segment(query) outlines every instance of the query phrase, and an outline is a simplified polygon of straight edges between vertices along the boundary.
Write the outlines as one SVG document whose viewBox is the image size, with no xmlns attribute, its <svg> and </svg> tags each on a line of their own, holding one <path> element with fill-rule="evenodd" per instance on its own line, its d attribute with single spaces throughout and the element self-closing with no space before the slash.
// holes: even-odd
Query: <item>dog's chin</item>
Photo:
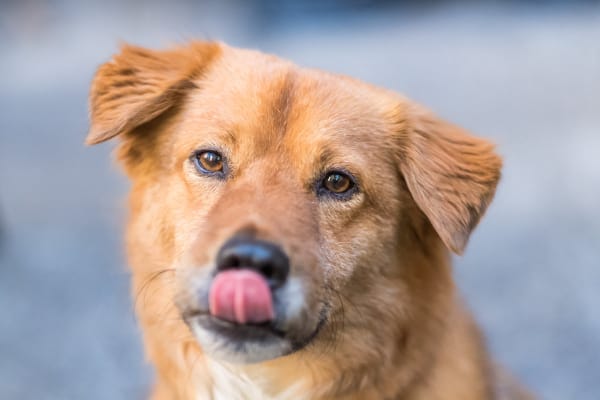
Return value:
<svg viewBox="0 0 600 400">
<path fill-rule="evenodd" d="M 200 345 L 205 353 L 212 358 L 231 363 L 245 364 L 262 362 L 287 355 L 303 347 L 308 341 L 300 342 L 290 339 L 286 333 L 278 330 L 268 323 L 253 325 L 241 325 L 219 319 L 207 314 L 200 314 L 186 320 Z"/>
</svg>

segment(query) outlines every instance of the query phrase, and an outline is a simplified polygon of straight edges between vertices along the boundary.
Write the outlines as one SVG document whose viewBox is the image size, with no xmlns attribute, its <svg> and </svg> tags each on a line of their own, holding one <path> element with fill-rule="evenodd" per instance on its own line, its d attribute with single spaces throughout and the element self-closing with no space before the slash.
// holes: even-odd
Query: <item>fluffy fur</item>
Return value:
<svg viewBox="0 0 600 400">
<path fill-rule="evenodd" d="M 148 356 L 156 368 L 157 380 L 152 399 L 378 399 L 431 400 L 525 399 L 530 397 L 508 378 L 500 378 L 487 355 L 480 333 L 456 293 L 451 271 L 450 252 L 460 253 L 493 197 L 502 165 L 491 144 L 445 122 L 400 95 L 345 77 L 303 68 L 262 53 L 232 48 L 220 43 L 196 42 L 166 51 L 155 51 L 129 46 L 98 70 L 91 87 L 91 127 L 86 143 L 95 144 L 119 136 L 118 158 L 132 182 L 127 242 L 129 262 L 133 272 L 133 293 Z M 300 322 L 289 329 L 310 341 L 295 351 L 283 349 L 271 359 L 252 364 L 222 361 L 217 351 L 200 347 L 207 339 L 193 333 L 182 319 L 198 302 L 220 246 L 234 234 L 244 231 L 279 244 L 290 257 L 296 288 L 285 295 Z M 317 198 L 314 183 L 330 168 L 342 168 L 357 177 L 358 193 L 345 202 Z M 229 161 L 230 176 L 225 182 L 199 176 L 189 159 L 194 150 L 216 147 Z"/>
</svg>

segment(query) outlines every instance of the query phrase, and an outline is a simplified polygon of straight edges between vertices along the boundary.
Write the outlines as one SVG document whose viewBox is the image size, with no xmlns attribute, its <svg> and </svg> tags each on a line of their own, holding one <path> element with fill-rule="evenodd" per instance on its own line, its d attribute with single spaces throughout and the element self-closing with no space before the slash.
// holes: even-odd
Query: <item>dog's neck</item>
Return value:
<svg viewBox="0 0 600 400">
<path fill-rule="evenodd" d="M 365 389 L 348 396 L 338 391 L 344 391 L 342 386 L 349 384 L 353 387 L 358 386 L 365 386 L 366 392 L 373 392 L 368 377 L 363 374 L 362 385 L 358 383 L 343 382 L 343 377 L 347 372 L 340 366 L 323 367 L 326 363 L 318 362 L 313 365 L 305 363 L 297 357 L 293 356 L 287 360 L 251 365 L 233 365 L 209 359 L 205 359 L 206 371 L 210 377 L 210 383 L 200 388 L 197 399 L 203 399 L 210 398 L 216 400 L 310 400 L 327 398 L 348 399 L 381 398 L 376 396 L 364 397 Z"/>
</svg>

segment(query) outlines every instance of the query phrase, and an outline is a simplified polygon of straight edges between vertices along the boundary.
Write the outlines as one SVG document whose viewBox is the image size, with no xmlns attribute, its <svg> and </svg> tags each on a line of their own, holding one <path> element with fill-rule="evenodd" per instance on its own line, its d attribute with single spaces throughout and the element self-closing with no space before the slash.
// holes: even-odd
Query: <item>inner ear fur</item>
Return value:
<svg viewBox="0 0 600 400">
<path fill-rule="evenodd" d="M 100 143 L 133 130 L 137 127 L 156 118 L 177 104 L 180 98 L 191 88 L 195 87 L 194 80 L 197 79 L 220 51 L 220 44 L 212 42 L 194 42 L 186 46 L 164 51 L 156 51 L 124 44 L 119 53 L 110 61 L 100 66 L 92 82 L 90 93 L 90 129 L 85 142 L 90 145 Z"/>
<path fill-rule="evenodd" d="M 445 245 L 455 253 L 462 254 L 472 231 L 477 225 L 493 198 L 501 174 L 502 160 L 494 151 L 494 145 L 487 141 L 472 136 L 462 129 L 439 118 L 428 111 L 415 106 L 403 125 L 402 143 L 400 167 L 414 201 L 428 219 Z"/>
</svg>

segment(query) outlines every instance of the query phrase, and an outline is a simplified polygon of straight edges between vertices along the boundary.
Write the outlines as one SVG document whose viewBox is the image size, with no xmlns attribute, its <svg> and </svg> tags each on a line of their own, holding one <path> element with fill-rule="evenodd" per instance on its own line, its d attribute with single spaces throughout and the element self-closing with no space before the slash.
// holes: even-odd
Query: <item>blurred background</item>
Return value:
<svg viewBox="0 0 600 400">
<path fill-rule="evenodd" d="M 144 358 L 129 295 L 129 279 L 121 242 L 127 183 L 111 160 L 111 143 L 88 149 L 82 145 L 87 129 L 87 88 L 97 66 L 110 58 L 122 41 L 153 47 L 163 47 L 192 38 L 219 39 L 234 45 L 269 51 L 304 65 L 343 73 L 402 92 L 429 107 L 442 116 L 496 142 L 505 160 L 504 176 L 494 202 L 464 256 L 456 259 L 456 276 L 470 306 L 483 327 L 495 357 L 509 367 L 544 399 L 598 400 L 600 391 L 600 4 L 592 1 L 345 1 L 341 0 L 169 1 L 7 1 L 0 1 L 0 399 L 143 399 L 153 375 Z"/>
</svg>

